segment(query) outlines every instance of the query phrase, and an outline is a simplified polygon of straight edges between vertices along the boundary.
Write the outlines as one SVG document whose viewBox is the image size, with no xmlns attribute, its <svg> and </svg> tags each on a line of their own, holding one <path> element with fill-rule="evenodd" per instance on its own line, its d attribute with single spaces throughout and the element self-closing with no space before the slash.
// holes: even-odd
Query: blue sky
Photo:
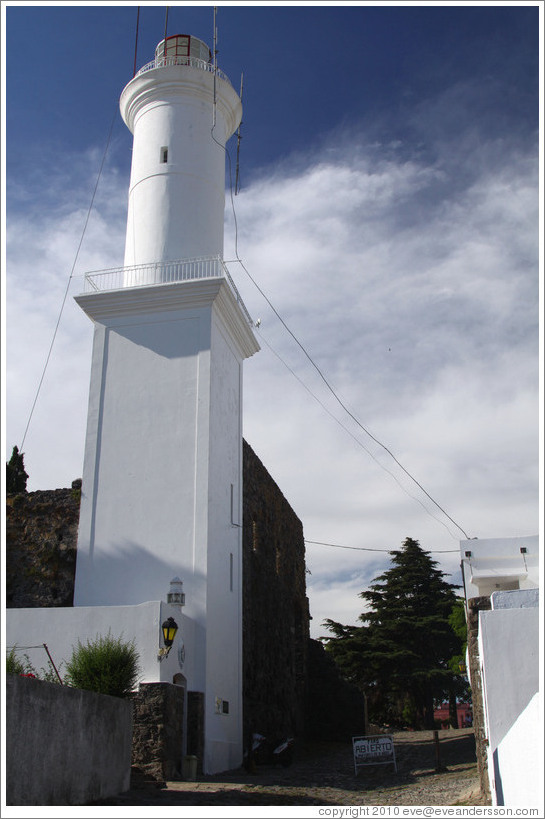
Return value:
<svg viewBox="0 0 545 819">
<path fill-rule="evenodd" d="M 523 536 L 538 532 L 539 280 L 538 4 L 464 6 L 427 3 L 422 6 L 322 5 L 218 5 L 218 62 L 237 89 L 244 71 L 240 193 L 234 200 L 238 230 L 236 245 L 245 265 L 358 420 L 387 447 L 467 534 L 480 537 Z M 73 302 L 84 272 L 122 264 L 131 138 L 116 109 L 120 92 L 133 75 L 137 7 L 5 4 L 6 219 L 5 444 L 7 455 L 23 435 L 77 250 L 113 116 L 112 138 L 51 357 L 24 446 L 30 489 L 64 487 L 81 474 L 93 327 Z M 460 530 L 342 409 L 239 265 L 232 263 L 231 272 L 254 319 L 260 318 L 261 352 L 246 363 L 244 434 L 301 518 L 307 538 L 349 548 L 307 545 L 308 585 L 315 637 L 324 617 L 354 623 L 361 605 L 357 595 L 388 563 L 387 551 L 414 536 L 457 581 Z M 191 33 L 212 44 L 212 5 L 169 5 L 168 33 Z M 165 6 L 141 6 L 137 64 L 148 63 L 165 31 Z M 234 218 L 227 194 L 225 259 L 235 258 Z M 234 163 L 236 143 L 228 143 Z"/>
</svg>

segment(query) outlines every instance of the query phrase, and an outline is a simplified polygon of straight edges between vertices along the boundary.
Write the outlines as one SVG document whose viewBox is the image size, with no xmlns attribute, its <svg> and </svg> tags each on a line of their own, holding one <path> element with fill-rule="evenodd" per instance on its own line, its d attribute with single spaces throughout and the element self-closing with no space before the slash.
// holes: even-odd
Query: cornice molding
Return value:
<svg viewBox="0 0 545 819">
<path fill-rule="evenodd" d="M 149 316 L 155 313 L 182 311 L 210 307 L 214 307 L 241 354 L 242 358 L 247 358 L 259 351 L 260 347 L 243 310 L 227 281 L 222 277 L 211 279 L 195 280 L 81 294 L 75 297 L 75 301 L 92 321 L 109 326 L 117 319 L 128 317 Z"/>
<path fill-rule="evenodd" d="M 143 74 L 135 76 L 123 89 L 120 99 L 120 109 L 122 117 L 130 131 L 134 133 L 135 119 L 142 108 L 154 104 L 164 104 L 166 98 L 172 100 L 178 97 L 203 99 L 211 105 L 214 100 L 214 74 L 189 66 L 169 66 L 150 70 Z M 216 102 L 226 122 L 226 140 L 236 130 L 242 115 L 242 105 L 237 93 L 230 84 L 220 76 L 216 76 Z"/>
</svg>

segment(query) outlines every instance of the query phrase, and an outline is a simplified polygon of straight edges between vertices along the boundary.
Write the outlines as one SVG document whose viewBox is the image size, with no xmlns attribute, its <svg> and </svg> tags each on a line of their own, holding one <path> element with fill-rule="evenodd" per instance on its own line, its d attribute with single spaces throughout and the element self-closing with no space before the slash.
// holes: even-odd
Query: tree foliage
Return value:
<svg viewBox="0 0 545 819">
<path fill-rule="evenodd" d="M 10 459 L 6 464 L 6 490 L 7 494 L 26 492 L 26 487 L 28 476 L 24 467 L 24 453 L 19 453 L 18 447 L 14 445 Z"/>
<path fill-rule="evenodd" d="M 433 729 L 434 699 L 442 699 L 451 693 L 456 679 L 449 661 L 462 652 L 463 639 L 453 628 L 449 619 L 456 603 L 455 586 L 447 582 L 430 555 L 422 549 L 417 541 L 407 537 L 400 550 L 391 552 L 392 565 L 385 573 L 377 577 L 360 596 L 367 605 L 360 617 L 363 626 L 346 626 L 327 619 L 324 624 L 334 637 L 323 638 L 326 646 L 346 678 L 355 683 L 367 694 L 371 719 L 392 724 Z"/>
</svg>

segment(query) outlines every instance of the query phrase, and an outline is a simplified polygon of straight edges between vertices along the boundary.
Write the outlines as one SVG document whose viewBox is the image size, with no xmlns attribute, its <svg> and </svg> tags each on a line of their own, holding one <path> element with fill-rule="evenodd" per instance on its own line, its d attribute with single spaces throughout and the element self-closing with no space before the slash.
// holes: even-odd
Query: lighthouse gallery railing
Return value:
<svg viewBox="0 0 545 819">
<path fill-rule="evenodd" d="M 148 71 L 153 69 L 178 65 L 182 65 L 191 67 L 211 73 L 215 73 L 219 77 L 231 85 L 231 82 L 225 73 L 211 63 L 199 58 L 186 56 L 181 56 L 173 56 L 159 57 L 140 68 L 136 75 L 137 76 Z"/>
<path fill-rule="evenodd" d="M 219 256 L 215 256 L 151 263 L 89 272 L 84 275 L 84 293 L 114 290 L 135 287 L 168 284 L 184 281 L 214 278 L 225 278 L 245 315 L 249 323 L 253 323 L 251 318 L 243 302 L 223 259 Z"/>
</svg>

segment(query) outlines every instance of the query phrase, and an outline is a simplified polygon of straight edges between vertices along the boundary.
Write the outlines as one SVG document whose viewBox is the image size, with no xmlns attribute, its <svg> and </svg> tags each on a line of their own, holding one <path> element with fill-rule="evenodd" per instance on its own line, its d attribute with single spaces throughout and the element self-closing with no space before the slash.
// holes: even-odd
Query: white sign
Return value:
<svg viewBox="0 0 545 819">
<path fill-rule="evenodd" d="M 389 764 L 393 763 L 397 773 L 393 737 L 384 735 L 374 735 L 372 736 L 352 737 L 355 772 L 356 774 L 359 766 L 374 764 Z"/>
</svg>

